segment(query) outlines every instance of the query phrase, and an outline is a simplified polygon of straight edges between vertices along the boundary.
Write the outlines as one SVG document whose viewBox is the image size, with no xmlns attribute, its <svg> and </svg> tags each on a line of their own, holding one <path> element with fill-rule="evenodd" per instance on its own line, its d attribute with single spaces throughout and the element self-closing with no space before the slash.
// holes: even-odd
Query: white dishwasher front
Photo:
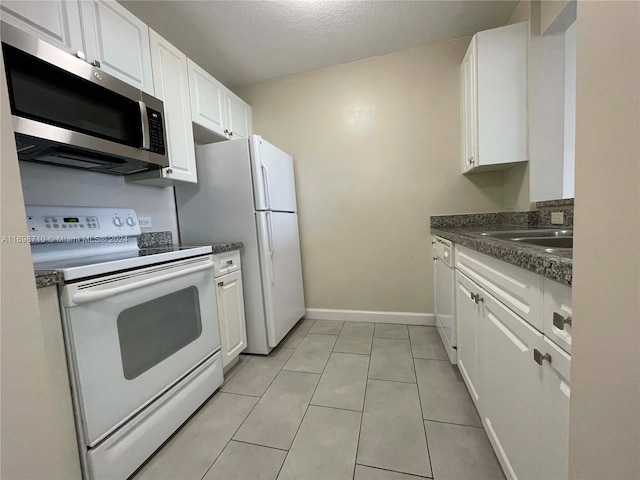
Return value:
<svg viewBox="0 0 640 480">
<path fill-rule="evenodd" d="M 457 363 L 457 354 L 456 349 L 457 345 L 456 334 L 455 307 L 454 263 L 453 258 L 454 250 L 452 242 L 443 238 L 436 236 L 432 236 L 432 243 L 433 249 L 435 296 L 435 311 L 437 328 L 450 361 L 453 365 Z"/>
</svg>

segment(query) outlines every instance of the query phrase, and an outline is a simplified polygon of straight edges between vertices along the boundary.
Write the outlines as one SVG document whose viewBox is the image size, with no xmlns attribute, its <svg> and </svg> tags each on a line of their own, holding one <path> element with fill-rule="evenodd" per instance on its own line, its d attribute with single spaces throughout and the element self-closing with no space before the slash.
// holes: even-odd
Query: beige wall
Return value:
<svg viewBox="0 0 640 480">
<path fill-rule="evenodd" d="M 529 163 L 517 164 L 504 172 L 504 183 L 503 206 L 504 210 L 513 210 L 517 211 L 530 209 L 530 191 L 529 184 L 530 180 L 529 173 Z M 507 23 L 507 25 L 518 23 L 530 20 L 531 14 L 531 2 L 528 0 L 521 0 L 516 6 L 512 14 Z"/>
<path fill-rule="evenodd" d="M 305 289 L 307 307 L 408 312 L 433 312 L 432 262 L 429 241 L 429 215 L 502 210 L 503 197 L 503 172 L 495 172 L 466 176 L 461 175 L 459 115 L 459 67 L 470 40 L 465 38 L 296 75 L 255 85 L 239 93 L 253 106 L 254 131 L 294 156 L 295 162 Z"/>
<path fill-rule="evenodd" d="M 29 245 L 11 240 L 16 237 L 25 238 L 27 230 L 16 150 L 7 93 L 4 65 L 0 61 L 1 129 L 0 195 L 0 234 L 3 240 L 0 244 L 0 396 L 1 426 L 0 451 L 1 459 L 0 478 L 7 479 L 79 478 L 79 469 L 74 437 L 69 440 L 68 433 L 74 431 L 69 416 L 60 416 L 51 399 L 55 388 L 50 382 L 45 345 L 42 331 Z"/>
<path fill-rule="evenodd" d="M 574 341 L 572 349 L 570 447 L 570 477 L 574 479 L 640 479 L 640 159 L 640 2 L 579 2 L 577 18 L 577 95 L 575 244 L 574 255 Z"/>
</svg>

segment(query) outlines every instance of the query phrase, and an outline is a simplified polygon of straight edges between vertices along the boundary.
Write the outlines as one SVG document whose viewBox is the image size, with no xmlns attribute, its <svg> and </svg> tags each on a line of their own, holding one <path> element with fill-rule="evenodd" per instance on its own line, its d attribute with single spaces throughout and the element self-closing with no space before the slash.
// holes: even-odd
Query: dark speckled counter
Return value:
<svg viewBox="0 0 640 480">
<path fill-rule="evenodd" d="M 569 286 L 572 286 L 572 262 L 571 253 L 549 253 L 542 249 L 522 244 L 480 235 L 484 231 L 522 230 L 546 228 L 571 228 L 571 225 L 559 226 L 540 225 L 535 221 L 539 217 L 537 212 L 508 212 L 503 214 L 499 213 L 471 215 L 459 215 L 431 217 L 431 233 L 440 236 L 460 245 L 536 273 Z"/>
<path fill-rule="evenodd" d="M 232 242 L 230 243 L 220 243 L 212 244 L 213 253 L 215 254 L 227 252 L 240 249 L 243 247 L 243 242 Z"/>
<path fill-rule="evenodd" d="M 157 253 L 164 247 L 167 247 L 167 251 L 174 246 L 171 232 L 166 231 L 164 232 L 145 232 L 138 237 L 138 245 L 142 253 L 152 254 Z M 35 271 L 36 288 L 43 288 L 57 285 L 63 283 L 63 276 L 61 272 L 57 271 Z M 216 243 L 211 245 L 213 254 L 217 254 L 240 249 L 244 246 L 242 242 L 229 242 L 227 243 Z"/>
<path fill-rule="evenodd" d="M 57 285 L 63 283 L 63 276 L 61 272 L 55 271 L 36 271 L 35 274 L 36 288 L 44 288 Z"/>
</svg>

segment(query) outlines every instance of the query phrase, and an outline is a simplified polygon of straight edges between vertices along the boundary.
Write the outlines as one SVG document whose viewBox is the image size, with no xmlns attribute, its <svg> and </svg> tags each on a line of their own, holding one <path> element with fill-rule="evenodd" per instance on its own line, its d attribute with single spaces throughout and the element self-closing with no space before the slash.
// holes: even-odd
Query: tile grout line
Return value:
<svg viewBox="0 0 640 480">
<path fill-rule="evenodd" d="M 355 480 L 355 472 L 358 459 L 358 455 L 359 451 L 362 427 L 364 417 L 366 400 L 369 378 L 368 378 L 371 361 L 371 355 L 369 355 L 369 359 L 367 369 L 365 381 L 365 390 L 364 394 L 362 411 L 358 436 L 356 452 L 354 462 L 352 480 Z M 372 337 L 372 347 L 373 345 L 373 335 Z M 375 332 L 375 326 L 374 328 L 374 334 Z"/>
<path fill-rule="evenodd" d="M 400 383 L 412 385 L 417 385 L 417 381 L 415 382 L 410 382 L 399 380 L 379 379 L 381 378 L 366 377 L 370 380 L 382 381 L 387 382 Z M 415 368 L 415 362 L 414 364 L 414 370 Z"/>
<path fill-rule="evenodd" d="M 225 446 L 218 455 L 202 477 L 201 476 L 201 480 L 203 480 L 212 467 L 228 446 L 231 441 L 233 441 L 234 437 L 246 421 L 258 404 L 262 397 L 270 387 L 273 383 L 277 377 L 282 371 L 284 364 L 277 372 L 263 393 L 260 397 L 245 395 L 248 397 L 255 398 L 259 398 L 241 423 L 231 436 L 230 440 L 225 444 Z M 265 448 L 271 448 L 270 446 Z M 274 348 L 272 351 L 276 349 Z M 296 349 L 292 349 L 295 351 Z"/>
<path fill-rule="evenodd" d="M 311 396 L 299 425 L 293 438 L 290 445 L 284 460 L 276 476 L 276 480 L 277 480 L 288 457 L 288 456 L 306 416 L 314 396 L 317 390 L 319 384 L 326 369 L 326 365 L 327 365 L 331 356 L 331 352 L 330 352 L 326 362 L 316 384 Z M 309 335 L 309 331 L 305 336 Z M 337 341 L 336 337 L 336 342 L 334 342 L 334 346 Z"/>
<path fill-rule="evenodd" d="M 270 446 L 252 442 L 241 440 L 235 440 L 233 439 L 229 441 L 229 443 L 233 442 L 247 444 L 245 445 L 257 446 L 261 447 L 275 450 L 280 451 L 287 452 L 288 450 L 281 448 Z"/>
<path fill-rule="evenodd" d="M 351 352 L 341 351 L 335 350 L 335 344 L 334 347 L 334 351 L 333 349 L 331 353 L 335 353 L 348 354 L 366 356 L 370 356 L 370 353 L 361 353 Z"/>
<path fill-rule="evenodd" d="M 343 411 L 358 413 L 362 413 L 362 411 L 338 407 L 329 406 L 316 404 L 310 403 L 310 406 L 319 407 L 317 408 L 333 409 Z"/>
<path fill-rule="evenodd" d="M 429 419 L 427 418 L 423 418 L 423 421 L 427 421 L 430 422 L 443 424 L 448 425 L 460 426 L 464 427 L 475 428 L 484 430 L 484 426 L 479 426 L 466 424 L 436 420 Z"/>
<path fill-rule="evenodd" d="M 201 478 L 203 480 L 211 469 L 215 463 L 224 452 L 235 435 L 258 404 L 259 400 L 258 400 L 247 414 L 243 420 L 231 436 L 229 440 L 221 450 L 220 452 L 213 461 L 209 467 L 205 472 Z M 256 398 L 255 396 L 251 398 Z"/>
<path fill-rule="evenodd" d="M 397 473 L 401 475 L 413 476 L 413 477 L 426 479 L 433 480 L 434 477 L 431 477 L 420 475 L 413 473 L 408 473 L 396 470 L 394 470 L 387 468 L 370 465 L 362 463 L 357 463 L 356 461 L 356 466 L 361 466 L 368 467 L 373 469 L 384 470 L 382 471 Z"/>
<path fill-rule="evenodd" d="M 426 432 L 426 428 L 422 403 L 419 385 L 418 382 L 418 376 L 416 366 L 416 360 L 417 359 L 413 358 L 414 370 L 416 377 L 416 385 L 420 407 L 420 411 L 422 422 L 422 427 L 424 432 L 429 462 L 431 473 L 431 478 L 435 478 L 433 464 L 431 460 L 430 448 L 429 447 L 429 440 Z"/>
</svg>

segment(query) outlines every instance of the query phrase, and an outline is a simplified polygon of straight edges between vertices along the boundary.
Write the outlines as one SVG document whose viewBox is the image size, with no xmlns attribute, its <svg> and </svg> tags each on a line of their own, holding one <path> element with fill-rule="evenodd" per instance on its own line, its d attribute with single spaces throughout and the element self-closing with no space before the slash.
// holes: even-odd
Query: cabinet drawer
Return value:
<svg viewBox="0 0 640 480">
<path fill-rule="evenodd" d="M 567 352 L 571 354 L 572 332 L 572 291 L 571 287 L 549 279 L 544 278 L 543 283 L 543 330 L 545 335 Z"/>
<path fill-rule="evenodd" d="M 234 250 L 234 251 L 217 254 L 214 255 L 214 276 L 217 277 L 227 274 L 240 269 L 241 268 L 240 259 L 240 250 Z"/>
<path fill-rule="evenodd" d="M 484 288 L 501 302 L 537 329 L 542 332 L 542 279 L 540 275 L 491 257 L 460 246 L 456 246 L 456 268 Z"/>
</svg>

